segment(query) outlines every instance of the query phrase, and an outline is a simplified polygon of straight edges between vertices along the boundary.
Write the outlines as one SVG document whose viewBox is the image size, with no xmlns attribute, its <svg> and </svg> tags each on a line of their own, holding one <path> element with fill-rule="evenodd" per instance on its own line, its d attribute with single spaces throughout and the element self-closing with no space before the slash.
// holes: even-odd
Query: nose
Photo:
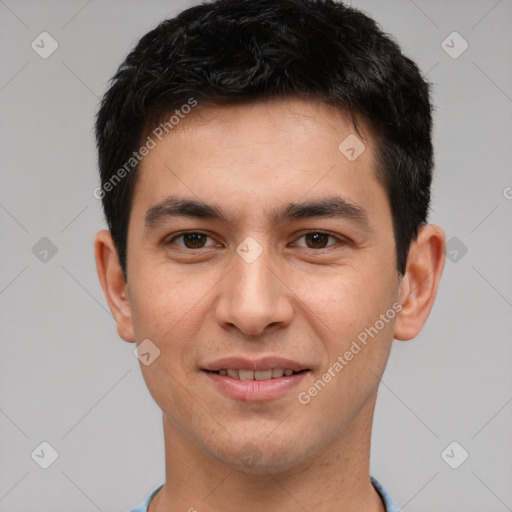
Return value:
<svg viewBox="0 0 512 512">
<path fill-rule="evenodd" d="M 263 250 L 249 247 L 249 251 L 238 251 L 233 257 L 233 266 L 221 283 L 220 295 L 216 304 L 215 317 L 222 328 L 235 329 L 248 336 L 256 336 L 269 333 L 268 331 L 280 329 L 290 324 L 293 313 L 292 301 L 293 294 L 280 275 L 279 266 L 269 249 L 261 244 Z"/>
</svg>

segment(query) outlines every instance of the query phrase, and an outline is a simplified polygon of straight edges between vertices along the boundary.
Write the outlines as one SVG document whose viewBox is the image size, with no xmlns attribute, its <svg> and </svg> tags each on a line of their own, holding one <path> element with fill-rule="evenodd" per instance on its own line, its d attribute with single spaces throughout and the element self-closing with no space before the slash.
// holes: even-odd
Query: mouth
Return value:
<svg viewBox="0 0 512 512">
<path fill-rule="evenodd" d="M 250 380 L 264 381 L 283 378 L 283 376 L 287 377 L 309 371 L 309 369 L 305 369 L 298 371 L 288 368 L 276 368 L 265 370 L 260 370 L 256 371 L 247 369 L 239 369 L 228 368 L 215 371 L 206 370 L 204 371 L 237 380 L 251 381 Z"/>
<path fill-rule="evenodd" d="M 202 373 L 208 378 L 210 383 L 216 391 L 229 398 L 242 401 L 269 401 L 285 396 L 305 378 L 307 374 L 311 373 L 311 369 L 299 363 L 286 359 L 272 357 L 256 360 L 251 360 L 247 358 L 226 358 L 215 362 L 202 369 Z"/>
</svg>

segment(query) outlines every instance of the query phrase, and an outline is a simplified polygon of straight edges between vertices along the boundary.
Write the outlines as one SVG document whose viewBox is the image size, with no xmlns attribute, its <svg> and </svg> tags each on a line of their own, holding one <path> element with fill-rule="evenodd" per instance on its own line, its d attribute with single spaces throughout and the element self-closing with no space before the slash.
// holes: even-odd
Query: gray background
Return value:
<svg viewBox="0 0 512 512">
<path fill-rule="evenodd" d="M 119 339 L 99 285 L 93 258 L 93 236 L 104 225 L 99 201 L 91 195 L 98 182 L 92 127 L 99 99 L 118 65 L 135 42 L 159 21 L 196 2 L 174 1 L 0 1 L 0 77 L 1 153 L 0 222 L 2 237 L 0 288 L 1 335 L 0 384 L 0 512 L 127 511 L 139 504 L 164 480 L 164 465 L 161 414 L 146 389 L 132 346 Z M 450 252 L 435 307 L 421 335 L 411 342 L 396 342 L 380 389 L 373 435 L 371 470 L 405 512 L 499 512 L 512 510 L 512 341 L 512 238 L 510 229 L 512 186 L 511 162 L 512 104 L 512 2 L 508 0 L 455 1 L 397 0 L 384 2 L 365 0 L 352 2 L 377 19 L 387 32 L 392 33 L 434 84 L 436 168 L 431 221 L 445 228 Z M 48 59 L 42 59 L 30 46 L 42 31 L 48 31 L 60 46 Z M 45 440 L 56 449 L 60 457 L 47 469 L 40 468 L 30 455 Z M 440 454 L 454 440 L 470 454 L 461 466 L 452 470 Z M 454 60 L 440 44 L 455 30 L 470 44 L 467 50 Z M 44 257 L 42 237 L 49 238 L 58 250 Z M 461 39 L 447 40 L 452 52 L 461 50 Z M 460 461 L 461 447 L 448 454 L 451 463 Z"/>
</svg>

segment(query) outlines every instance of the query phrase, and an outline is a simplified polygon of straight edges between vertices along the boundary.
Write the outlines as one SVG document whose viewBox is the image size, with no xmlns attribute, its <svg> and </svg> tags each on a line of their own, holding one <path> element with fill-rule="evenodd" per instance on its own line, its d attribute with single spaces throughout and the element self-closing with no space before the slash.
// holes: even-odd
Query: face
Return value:
<svg viewBox="0 0 512 512">
<path fill-rule="evenodd" d="M 234 467 L 243 467 L 240 454 L 257 454 L 258 462 L 253 471 L 280 471 L 307 460 L 349 430 L 374 398 L 392 343 L 400 279 L 397 273 L 391 211 L 385 191 L 376 177 L 374 142 L 364 131 L 357 134 L 346 118 L 331 107 L 294 100 L 196 110 L 144 158 L 134 193 L 127 242 L 127 286 L 131 333 L 138 344 L 148 338 L 161 352 L 151 365 L 140 364 L 146 384 L 169 424 L 211 457 Z"/>
</svg>

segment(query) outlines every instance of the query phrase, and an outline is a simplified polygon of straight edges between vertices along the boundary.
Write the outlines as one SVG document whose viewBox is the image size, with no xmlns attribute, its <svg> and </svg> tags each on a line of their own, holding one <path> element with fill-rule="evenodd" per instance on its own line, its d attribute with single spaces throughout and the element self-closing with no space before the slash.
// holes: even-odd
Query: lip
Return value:
<svg viewBox="0 0 512 512">
<path fill-rule="evenodd" d="M 224 369 L 241 369 L 257 371 L 263 371 L 276 368 L 291 369 L 296 372 L 309 369 L 308 366 L 292 360 L 272 356 L 258 359 L 251 359 L 244 357 L 228 357 L 217 360 L 204 366 L 203 370 L 214 371 L 218 371 Z"/>
<path fill-rule="evenodd" d="M 266 380 L 240 380 L 203 370 L 201 371 L 209 379 L 220 392 L 235 400 L 250 401 L 265 401 L 277 399 L 298 385 L 302 380 L 311 371 L 306 371 L 288 376 Z"/>
<path fill-rule="evenodd" d="M 206 365 L 201 371 L 219 391 L 230 398 L 243 401 L 269 401 L 281 397 L 299 384 L 306 375 L 310 373 L 310 369 L 305 365 L 293 360 L 273 356 L 256 359 L 249 359 L 245 357 L 231 357 L 220 359 Z M 211 372 L 225 369 L 241 369 L 257 371 L 264 371 L 277 368 L 290 369 L 298 373 L 288 376 L 266 380 L 239 380 Z"/>
</svg>

